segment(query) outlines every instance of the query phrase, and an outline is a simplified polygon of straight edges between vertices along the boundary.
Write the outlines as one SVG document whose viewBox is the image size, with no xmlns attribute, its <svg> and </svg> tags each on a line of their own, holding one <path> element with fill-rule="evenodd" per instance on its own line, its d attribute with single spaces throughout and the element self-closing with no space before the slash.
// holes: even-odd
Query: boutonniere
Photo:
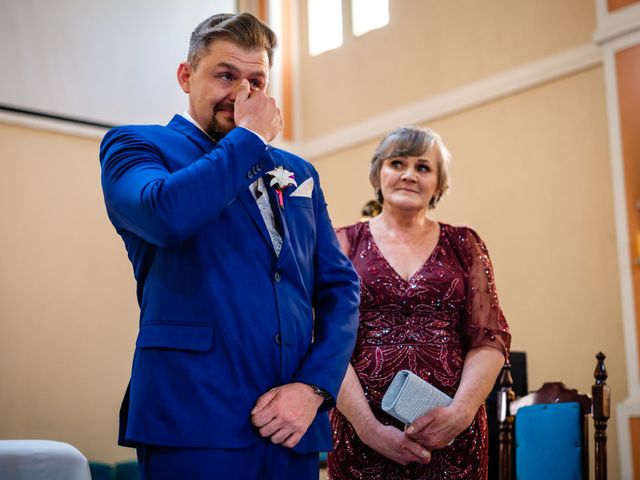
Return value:
<svg viewBox="0 0 640 480">
<path fill-rule="evenodd" d="M 284 209 L 283 192 L 284 189 L 291 185 L 298 186 L 294 178 L 294 173 L 285 170 L 281 165 L 272 170 L 266 173 L 272 177 L 269 186 L 271 187 L 275 187 L 279 205 L 281 209 Z"/>
</svg>

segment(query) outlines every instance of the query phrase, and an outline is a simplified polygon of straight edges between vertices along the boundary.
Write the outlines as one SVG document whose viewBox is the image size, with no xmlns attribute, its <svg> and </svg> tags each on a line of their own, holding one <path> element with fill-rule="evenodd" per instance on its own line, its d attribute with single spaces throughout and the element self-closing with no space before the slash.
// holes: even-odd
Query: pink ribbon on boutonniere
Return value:
<svg viewBox="0 0 640 480">
<path fill-rule="evenodd" d="M 271 176 L 270 187 L 275 187 L 276 194 L 278 199 L 279 208 L 284 209 L 283 190 L 291 185 L 298 186 L 294 178 L 294 173 L 288 171 L 281 166 L 279 166 L 272 170 L 266 173 Z"/>
</svg>

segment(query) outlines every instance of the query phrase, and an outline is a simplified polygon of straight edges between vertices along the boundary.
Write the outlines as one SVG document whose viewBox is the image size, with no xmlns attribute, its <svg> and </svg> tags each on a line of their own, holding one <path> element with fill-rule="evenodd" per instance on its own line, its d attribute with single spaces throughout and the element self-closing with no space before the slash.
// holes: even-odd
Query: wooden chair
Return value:
<svg viewBox="0 0 640 480">
<path fill-rule="evenodd" d="M 500 389 L 497 401 L 497 410 L 499 429 L 499 467 L 498 476 L 499 480 L 513 480 L 516 476 L 514 444 L 516 415 L 520 408 L 536 405 L 538 409 L 551 410 L 568 410 L 571 406 L 567 404 L 557 408 L 557 404 L 565 404 L 565 402 L 573 402 L 580 415 L 575 417 L 580 429 L 582 451 L 581 452 L 582 475 L 585 479 L 589 479 L 588 417 L 592 417 L 594 422 L 595 458 L 595 480 L 607 480 L 606 430 L 610 412 L 610 390 L 606 384 L 607 372 L 604 363 L 605 355 L 601 352 L 596 355 L 597 363 L 594 374 L 595 383 L 592 387 L 591 397 L 566 388 L 564 384 L 559 382 L 545 383 L 540 389 L 516 400 L 513 390 L 513 383 L 509 363 L 505 364 L 500 376 Z M 556 478 L 566 478 L 561 471 Z"/>
<path fill-rule="evenodd" d="M 497 398 L 501 387 L 500 382 L 500 378 L 496 378 L 494 386 L 491 392 L 485 401 L 485 407 L 487 412 L 488 440 L 488 454 L 489 458 L 488 467 L 488 480 L 498 480 L 499 432 L 498 418 L 496 409 L 497 405 Z M 509 355 L 510 371 L 513 378 L 513 390 L 516 397 L 523 396 L 529 392 L 527 366 L 527 356 L 525 351 L 511 351 Z"/>
</svg>

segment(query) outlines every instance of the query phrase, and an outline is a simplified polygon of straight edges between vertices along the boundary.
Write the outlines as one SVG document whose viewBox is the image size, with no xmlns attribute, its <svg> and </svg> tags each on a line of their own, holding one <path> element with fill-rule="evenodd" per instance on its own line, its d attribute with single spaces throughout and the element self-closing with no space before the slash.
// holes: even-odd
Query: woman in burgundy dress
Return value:
<svg viewBox="0 0 640 480">
<path fill-rule="evenodd" d="M 383 138 L 372 158 L 370 180 L 383 207 L 381 214 L 369 221 L 338 229 L 338 239 L 361 277 L 360 323 L 356 347 L 331 418 L 334 435 L 334 450 L 328 456 L 328 475 L 331 480 L 362 479 L 373 480 L 418 479 L 487 479 L 487 423 L 484 402 L 508 354 L 510 334 L 496 295 L 492 266 L 484 243 L 472 229 L 437 222 L 428 217 L 428 210 L 434 207 L 448 188 L 449 153 L 436 132 L 415 128 L 399 128 Z M 453 398 L 451 406 L 434 409 L 406 427 L 381 410 L 380 402 L 395 373 L 404 369 L 412 371 Z"/>
</svg>

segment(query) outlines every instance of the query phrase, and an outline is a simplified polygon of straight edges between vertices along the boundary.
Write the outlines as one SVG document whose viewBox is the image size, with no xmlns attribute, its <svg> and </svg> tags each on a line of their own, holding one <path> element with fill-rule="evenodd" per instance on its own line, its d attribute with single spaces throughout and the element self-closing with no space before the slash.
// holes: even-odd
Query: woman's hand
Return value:
<svg viewBox="0 0 640 480">
<path fill-rule="evenodd" d="M 460 383 L 453 400 L 449 406 L 434 409 L 413 422 L 406 430 L 408 436 L 430 450 L 440 449 L 449 445 L 456 437 L 470 426 L 478 410 L 488 395 L 505 360 L 502 352 L 489 346 L 479 346 L 471 349 L 466 355 Z"/>
<path fill-rule="evenodd" d="M 408 437 L 425 447 L 431 450 L 435 450 L 443 448 L 451 444 L 457 436 L 469 427 L 475 415 L 464 409 L 457 407 L 452 404 L 446 407 L 439 407 L 418 418 L 410 425 L 405 430 Z"/>
<path fill-rule="evenodd" d="M 406 465 L 412 462 L 427 464 L 431 461 L 431 453 L 423 446 L 412 440 L 401 430 L 393 426 L 385 425 L 378 422 L 377 425 L 371 428 L 359 435 L 361 440 L 367 445 L 374 450 L 393 461 L 402 465 Z"/>
</svg>

